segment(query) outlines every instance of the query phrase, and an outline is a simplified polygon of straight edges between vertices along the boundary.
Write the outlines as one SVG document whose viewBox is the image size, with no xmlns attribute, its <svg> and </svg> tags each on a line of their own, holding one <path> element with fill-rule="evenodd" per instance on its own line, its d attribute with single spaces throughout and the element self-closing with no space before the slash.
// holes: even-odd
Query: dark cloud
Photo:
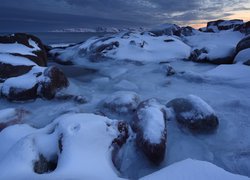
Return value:
<svg viewBox="0 0 250 180">
<path fill-rule="evenodd" d="M 21 0 L 1 0 L 0 9 L 0 16 L 1 30 L 7 29 L 8 23 L 10 28 L 14 28 L 16 23 L 20 27 L 29 24 L 29 28 L 36 30 L 40 28 L 41 30 L 55 28 L 79 27 L 104 26 L 135 26 L 159 24 L 169 22 L 184 25 L 198 23 L 209 20 L 221 18 L 226 18 L 231 15 L 236 11 L 249 10 L 250 4 L 249 0 Z"/>
</svg>

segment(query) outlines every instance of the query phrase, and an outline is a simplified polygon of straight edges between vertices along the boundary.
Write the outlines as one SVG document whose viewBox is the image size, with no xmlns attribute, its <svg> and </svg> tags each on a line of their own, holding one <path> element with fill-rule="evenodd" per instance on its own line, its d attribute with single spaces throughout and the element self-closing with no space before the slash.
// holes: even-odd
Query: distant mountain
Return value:
<svg viewBox="0 0 250 180">
<path fill-rule="evenodd" d="M 141 28 L 123 28 L 107 27 L 99 27 L 95 28 L 70 28 L 60 29 L 49 31 L 52 32 L 94 32 L 92 33 L 99 32 L 116 33 L 123 31 L 145 31 L 145 28 L 139 27 Z"/>
</svg>

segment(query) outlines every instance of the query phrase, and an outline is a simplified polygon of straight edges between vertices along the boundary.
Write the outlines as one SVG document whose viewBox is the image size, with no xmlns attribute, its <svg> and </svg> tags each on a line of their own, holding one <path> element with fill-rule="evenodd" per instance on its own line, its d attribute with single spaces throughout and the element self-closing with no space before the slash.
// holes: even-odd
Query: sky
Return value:
<svg viewBox="0 0 250 180">
<path fill-rule="evenodd" d="M 209 21 L 219 19 L 242 19 L 246 21 L 250 21 L 250 0 L 0 0 L 0 32 L 33 31 L 48 31 L 66 28 L 94 28 L 99 26 L 110 27 L 149 27 L 165 23 L 174 23 L 183 26 L 190 25 L 196 28 L 205 26 L 206 22 Z"/>
</svg>

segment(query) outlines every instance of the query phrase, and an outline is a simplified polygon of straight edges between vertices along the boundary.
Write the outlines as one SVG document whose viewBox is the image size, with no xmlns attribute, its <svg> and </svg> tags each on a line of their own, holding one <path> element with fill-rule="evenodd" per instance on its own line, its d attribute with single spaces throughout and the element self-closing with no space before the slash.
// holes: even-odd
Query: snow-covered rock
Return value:
<svg viewBox="0 0 250 180">
<path fill-rule="evenodd" d="M 69 83 L 67 79 L 63 73 L 58 68 L 54 67 L 45 68 L 45 67 L 34 66 L 29 72 L 23 75 L 16 77 L 9 78 L 5 80 L 1 88 L 1 94 L 9 100 L 12 101 L 23 101 L 36 99 L 38 96 L 48 99 L 52 99 L 55 95 L 60 89 L 65 88 L 69 85 Z"/>
<path fill-rule="evenodd" d="M 207 26 L 204 30 L 203 28 L 203 32 L 218 32 L 222 30 L 227 30 L 235 28 L 243 24 L 244 23 L 243 20 L 237 19 L 233 20 L 221 20 L 211 21 L 207 23 Z"/>
<path fill-rule="evenodd" d="M 167 133 L 166 116 L 167 116 L 164 108 L 165 107 L 160 104 L 154 99 L 150 99 L 140 103 L 136 110 L 134 119 L 132 123 L 133 124 L 133 128 L 137 135 L 136 136 L 136 143 L 141 149 L 150 161 L 156 164 L 160 163 L 164 160 L 166 148 Z"/>
<path fill-rule="evenodd" d="M 103 103 L 103 107 L 106 109 L 107 109 L 112 112 L 120 114 L 132 114 L 136 109 L 140 101 L 140 98 L 138 94 L 134 92 L 128 91 L 120 91 L 113 93 L 113 94 L 105 99 Z"/>
<path fill-rule="evenodd" d="M 202 161 L 190 159 L 187 159 L 173 164 L 145 177 L 141 178 L 141 180 L 164 180 L 168 179 L 177 180 L 212 180 L 210 179 L 216 180 L 220 180 L 224 179 L 231 180 L 249 180 L 250 178 L 243 176 L 230 173 L 219 167 L 209 162 Z"/>
<path fill-rule="evenodd" d="M 185 42 L 194 48 L 189 59 L 196 62 L 209 62 L 215 64 L 232 64 L 234 59 L 235 53 L 236 53 L 235 48 L 237 44 L 244 36 L 244 35 L 238 32 L 224 31 L 222 31 L 218 33 L 197 33 L 196 35 L 192 36 L 185 37 Z"/>
<path fill-rule="evenodd" d="M 156 37 L 149 33 L 129 32 L 121 33 L 115 35 L 111 35 L 100 38 L 91 38 L 85 42 L 80 45 L 73 46 L 65 49 L 53 49 L 50 53 L 55 56 L 59 59 L 64 62 L 72 61 L 76 64 L 81 64 L 81 61 L 84 61 L 86 57 L 95 62 L 98 61 L 109 58 L 117 60 L 130 60 L 135 61 L 156 62 L 169 60 L 176 59 L 184 59 L 189 57 L 190 53 L 190 47 L 177 38 L 168 36 L 167 35 Z"/>
<path fill-rule="evenodd" d="M 8 180 L 13 179 L 69 179 L 119 179 L 111 159 L 112 143 L 114 139 L 118 137 L 120 133 L 117 128 L 117 122 L 104 117 L 91 114 L 67 114 L 60 117 L 44 128 L 40 129 L 35 129 L 27 125 L 17 125 L 6 128 L 0 134 L 0 143 L 6 145 L 0 151 L 0 167 L 1 171 L 0 175 L 0 179 L 4 179 Z"/>
<path fill-rule="evenodd" d="M 189 128 L 191 131 L 196 132 L 207 132 L 212 131 L 216 129 L 219 123 L 217 116 L 216 116 L 214 111 L 211 106 L 210 106 L 203 100 L 200 97 L 192 95 L 190 95 L 186 98 L 178 98 L 174 99 L 167 103 L 167 107 L 172 108 L 175 114 L 175 117 L 177 121 L 178 122 L 185 127 Z"/>
</svg>

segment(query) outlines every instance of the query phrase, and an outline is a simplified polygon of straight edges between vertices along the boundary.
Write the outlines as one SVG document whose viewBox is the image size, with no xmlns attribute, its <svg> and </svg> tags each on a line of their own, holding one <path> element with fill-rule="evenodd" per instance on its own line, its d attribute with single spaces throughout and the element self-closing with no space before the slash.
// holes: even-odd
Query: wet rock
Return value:
<svg viewBox="0 0 250 180">
<path fill-rule="evenodd" d="M 216 116 L 214 111 L 205 101 L 198 97 L 193 95 L 191 95 L 186 98 L 178 98 L 174 99 L 167 103 L 167 107 L 171 108 L 173 109 L 175 113 L 175 117 L 178 123 L 194 132 L 205 133 L 214 131 L 218 126 L 219 122 L 217 116 Z"/>
<path fill-rule="evenodd" d="M 157 165 L 161 163 L 164 160 L 166 148 L 167 133 L 166 120 L 166 113 L 163 106 L 162 106 L 154 99 L 148 99 L 150 100 L 143 101 L 138 107 L 135 113 L 135 115 L 134 119 L 132 123 L 133 130 L 135 131 L 136 135 L 136 143 L 137 145 L 151 162 Z"/>
</svg>

